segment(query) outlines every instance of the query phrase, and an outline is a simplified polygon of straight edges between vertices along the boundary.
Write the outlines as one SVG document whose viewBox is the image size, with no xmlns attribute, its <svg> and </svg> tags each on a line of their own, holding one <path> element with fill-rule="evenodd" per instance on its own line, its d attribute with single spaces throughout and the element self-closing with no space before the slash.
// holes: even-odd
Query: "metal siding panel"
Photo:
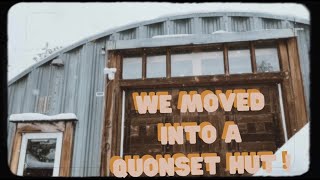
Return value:
<svg viewBox="0 0 320 180">
<path fill-rule="evenodd" d="M 234 32 L 240 32 L 249 31 L 251 30 L 251 26 L 250 19 L 249 17 L 231 17 L 231 31 Z"/>
<path fill-rule="evenodd" d="M 211 33 L 216 31 L 224 29 L 221 27 L 223 26 L 222 23 L 222 17 L 205 17 L 203 18 L 202 19 L 202 33 L 205 34 L 211 34 Z"/>
<path fill-rule="evenodd" d="M 281 29 L 282 27 L 282 21 L 277 19 L 261 18 L 262 22 L 262 25 L 263 29 Z"/>
<path fill-rule="evenodd" d="M 192 32 L 191 19 L 177 19 L 179 20 L 174 20 L 173 23 L 173 33 L 176 34 L 192 34 Z"/>
<path fill-rule="evenodd" d="M 310 34 L 309 27 L 305 25 L 301 24 L 296 24 L 295 27 L 298 28 L 303 28 L 303 30 L 299 30 L 297 31 L 298 37 L 297 35 L 298 47 L 299 55 L 301 68 L 303 81 L 304 87 L 304 91 L 306 99 L 308 114 L 310 118 L 310 105 L 309 107 L 310 99 L 310 74 L 310 61 L 309 57 L 310 47 Z"/>
<path fill-rule="evenodd" d="M 160 35 L 164 35 L 164 22 L 159 22 L 161 23 L 151 24 L 145 27 L 147 27 L 147 36 L 148 38 L 152 38 L 154 36 Z"/>
<path fill-rule="evenodd" d="M 119 40 L 127 40 L 136 39 L 137 37 L 137 28 L 132 28 L 134 29 L 130 29 L 120 32 L 119 36 Z"/>
</svg>

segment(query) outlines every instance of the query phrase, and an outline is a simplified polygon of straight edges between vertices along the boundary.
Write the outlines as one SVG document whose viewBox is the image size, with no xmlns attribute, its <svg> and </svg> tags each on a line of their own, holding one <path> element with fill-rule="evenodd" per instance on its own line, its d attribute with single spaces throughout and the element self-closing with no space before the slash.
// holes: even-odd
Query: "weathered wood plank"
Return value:
<svg viewBox="0 0 320 180">
<path fill-rule="evenodd" d="M 59 171 L 60 176 L 63 176 L 68 177 L 72 174 L 70 174 L 72 159 L 73 151 L 73 147 L 74 129 L 73 122 L 70 121 L 65 123 L 65 129 L 63 137 L 63 143 L 61 156 L 60 167 L 60 173 Z"/>
<path fill-rule="evenodd" d="M 22 133 L 17 133 L 17 131 L 16 130 L 14 137 L 13 143 L 11 156 L 10 169 L 13 174 L 16 174 L 17 172 L 17 171 L 19 160 L 20 151 L 22 138 Z"/>
<path fill-rule="evenodd" d="M 58 121 L 60 122 L 56 122 L 44 123 L 38 122 L 22 123 L 18 123 L 17 126 L 17 132 L 22 133 L 29 133 L 44 132 L 48 133 L 53 132 L 63 132 L 65 129 L 64 122 L 62 121 Z"/>
<path fill-rule="evenodd" d="M 256 60 L 255 50 L 254 43 L 252 42 L 250 42 L 250 48 L 251 62 L 252 71 L 255 75 L 257 73 L 257 69 Z"/>
<path fill-rule="evenodd" d="M 301 128 L 308 122 L 308 120 L 306 108 L 306 103 L 304 93 L 301 71 L 300 63 L 297 45 L 297 41 L 296 38 L 289 38 L 287 42 L 289 61 L 290 70 L 293 94 L 294 94 L 295 103 L 295 110 L 297 119 L 296 126 L 294 130 L 294 132 L 298 131 Z"/>
<path fill-rule="evenodd" d="M 104 118 L 103 133 L 101 147 L 101 158 L 100 175 L 103 176 L 108 176 L 109 174 L 108 165 L 109 167 L 109 160 L 111 157 L 111 153 L 110 148 L 111 150 L 111 145 L 112 129 L 111 127 L 113 124 L 112 120 L 113 116 L 112 110 L 113 108 L 113 98 L 114 80 L 110 81 L 106 79 L 105 89 L 105 93 L 106 97 L 105 96 L 104 114 Z M 107 67 L 116 67 L 115 64 L 115 60 L 116 56 L 115 52 L 108 52 L 109 55 L 106 61 L 108 61 L 106 63 Z M 117 68 L 117 72 L 116 75 L 118 74 L 122 74 L 120 68 L 120 73 Z"/>
<path fill-rule="evenodd" d="M 186 86 L 191 86 L 214 85 L 223 85 L 244 84 L 242 83 L 251 84 L 258 83 L 277 82 L 281 82 L 284 77 L 284 73 L 276 73 L 271 73 L 248 74 L 229 75 L 231 76 L 222 75 L 208 76 L 185 77 L 179 77 L 167 79 L 161 79 L 163 78 L 156 79 L 134 80 L 120 80 L 119 85 L 123 88 L 127 88 L 132 87 L 130 88 L 164 87 L 176 87 L 177 85 Z"/>
<path fill-rule="evenodd" d="M 229 75 L 229 67 L 228 52 L 228 48 L 226 44 L 224 44 L 223 47 L 224 62 L 224 70 L 226 75 Z"/>
</svg>

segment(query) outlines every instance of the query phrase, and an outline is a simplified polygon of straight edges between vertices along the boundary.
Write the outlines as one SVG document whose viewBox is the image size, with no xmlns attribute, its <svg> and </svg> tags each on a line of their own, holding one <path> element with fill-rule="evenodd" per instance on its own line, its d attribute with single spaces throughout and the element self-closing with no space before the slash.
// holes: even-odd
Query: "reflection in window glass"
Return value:
<svg viewBox="0 0 320 180">
<path fill-rule="evenodd" d="M 26 156 L 24 165 L 23 176 L 52 176 L 53 174 L 54 163 L 55 157 L 56 143 L 56 139 L 29 139 L 27 143 L 27 145 Z"/>
<path fill-rule="evenodd" d="M 172 77 L 183 76 L 190 76 L 207 75 L 224 74 L 224 70 L 223 53 L 222 51 L 217 51 L 215 52 L 201 52 L 197 53 L 179 54 L 175 54 L 171 55 L 171 69 Z"/>
<path fill-rule="evenodd" d="M 166 56 L 164 55 L 160 55 L 158 56 L 147 56 L 147 75 L 146 73 L 147 78 L 165 77 L 166 77 Z"/>
<path fill-rule="evenodd" d="M 129 58 L 123 58 L 123 71 L 122 78 L 125 79 L 137 79 L 142 78 L 142 58 L 140 57 L 131 57 Z"/>
<path fill-rule="evenodd" d="M 229 66 L 229 70 L 230 74 L 235 74 L 248 73 L 252 72 L 251 63 L 250 53 L 249 49 L 229 49 L 228 52 Z"/>
<path fill-rule="evenodd" d="M 277 52 L 277 48 L 256 48 L 255 51 L 257 68 L 257 72 L 269 72 L 280 71 L 278 56 Z"/>
</svg>

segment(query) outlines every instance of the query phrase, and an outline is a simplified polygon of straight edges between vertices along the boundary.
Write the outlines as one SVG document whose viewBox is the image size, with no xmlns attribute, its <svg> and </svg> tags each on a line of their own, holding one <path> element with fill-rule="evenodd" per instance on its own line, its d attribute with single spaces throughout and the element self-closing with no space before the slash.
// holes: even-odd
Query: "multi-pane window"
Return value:
<svg viewBox="0 0 320 180">
<path fill-rule="evenodd" d="M 278 54 L 278 50 L 275 42 L 271 41 L 264 41 L 260 42 L 248 42 L 230 43 L 223 46 L 222 44 L 218 45 L 194 46 L 184 46 L 167 48 L 143 49 L 144 53 L 137 51 L 138 56 L 123 57 L 123 70 L 122 79 L 134 79 L 176 77 L 199 76 L 203 76 L 227 74 L 259 73 L 278 72 L 280 71 L 279 59 Z M 143 54 L 146 54 L 143 59 Z"/>
</svg>

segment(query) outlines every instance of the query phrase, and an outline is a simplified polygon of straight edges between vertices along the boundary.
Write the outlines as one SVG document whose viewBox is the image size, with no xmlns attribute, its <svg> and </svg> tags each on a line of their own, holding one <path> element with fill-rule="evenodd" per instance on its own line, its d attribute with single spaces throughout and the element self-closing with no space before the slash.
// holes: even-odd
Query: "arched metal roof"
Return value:
<svg viewBox="0 0 320 180">
<path fill-rule="evenodd" d="M 279 20 L 285 22 L 301 23 L 302 24 L 308 25 L 310 24 L 309 20 L 304 19 L 295 17 L 286 16 L 269 14 L 270 13 L 250 12 L 202 12 L 198 13 L 193 13 L 177 15 L 170 15 L 163 17 L 156 18 L 156 19 L 139 22 L 137 22 L 123 26 L 113 28 L 95 35 L 85 38 L 69 46 L 64 48 L 57 52 L 45 58 L 33 65 L 28 68 L 13 78 L 7 83 L 10 85 L 22 77 L 26 75 L 36 68 L 54 59 L 60 55 L 85 44 L 89 42 L 94 41 L 98 39 L 110 36 L 111 37 L 116 34 L 124 31 L 163 22 L 168 22 L 183 19 L 205 18 L 208 17 L 242 17 L 261 18 Z M 167 31 L 165 35 L 172 34 L 170 31 Z M 140 37 L 137 39 L 147 38 L 144 36 Z M 226 22 L 230 24 L 232 22 Z M 117 40 L 119 39 L 114 39 Z"/>
</svg>

